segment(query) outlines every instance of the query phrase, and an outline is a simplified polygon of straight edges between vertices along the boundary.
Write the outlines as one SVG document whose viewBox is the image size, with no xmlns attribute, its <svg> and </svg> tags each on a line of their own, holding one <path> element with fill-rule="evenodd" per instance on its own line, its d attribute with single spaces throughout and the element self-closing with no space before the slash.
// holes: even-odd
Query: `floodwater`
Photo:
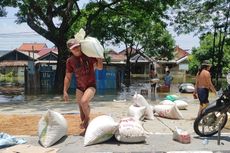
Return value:
<svg viewBox="0 0 230 153">
<path fill-rule="evenodd" d="M 137 83 L 133 83 L 130 87 L 126 87 L 124 86 L 119 90 L 100 90 L 98 89 L 96 94 L 94 98 L 93 99 L 94 102 L 121 102 L 130 101 L 135 93 L 140 93 L 142 89 L 143 90 L 147 90 L 147 94 L 143 95 L 147 100 L 152 102 L 153 103 L 157 102 L 155 101 L 157 100 L 164 99 L 166 95 L 170 93 L 151 93 L 150 84 L 148 83 L 141 83 L 135 82 Z M 0 104 L 9 104 L 28 103 L 32 104 L 45 103 L 58 103 L 63 102 L 63 98 L 62 95 L 54 94 L 50 93 L 44 94 L 24 95 L 22 91 L 22 94 L 10 94 L 4 95 L 0 93 Z M 178 93 L 178 85 L 172 85 L 171 89 L 171 94 L 175 94 Z M 69 98 L 70 102 L 75 102 L 75 96 L 74 92 L 70 92 L 69 94 Z"/>
</svg>

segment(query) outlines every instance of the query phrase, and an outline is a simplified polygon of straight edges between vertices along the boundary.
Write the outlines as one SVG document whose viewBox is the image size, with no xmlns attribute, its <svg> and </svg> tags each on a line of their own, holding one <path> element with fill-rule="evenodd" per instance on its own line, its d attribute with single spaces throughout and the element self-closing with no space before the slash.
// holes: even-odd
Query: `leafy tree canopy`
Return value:
<svg viewBox="0 0 230 153">
<path fill-rule="evenodd" d="M 230 1 L 228 0 L 220 0 L 216 1 L 204 0 L 182 0 L 177 2 L 177 5 L 174 6 L 171 12 L 172 14 L 171 20 L 171 24 L 173 24 L 175 28 L 175 30 L 178 34 L 185 33 L 195 32 L 196 34 L 209 32 L 214 30 L 214 26 L 224 26 L 228 20 L 227 19 L 229 15 L 230 5 Z"/>
<path fill-rule="evenodd" d="M 57 47 L 59 52 L 57 68 L 55 81 L 56 89 L 62 91 L 65 72 L 65 63 L 69 53 L 65 42 L 81 28 L 83 27 L 88 35 L 96 36 L 103 41 L 108 41 L 110 37 L 113 42 L 123 42 L 132 46 L 132 43 L 139 43 L 138 41 L 142 36 L 134 33 L 140 33 L 144 28 L 142 24 L 148 25 L 144 23 L 159 23 L 163 25 L 162 19 L 165 18 L 164 12 L 168 7 L 173 5 L 176 1 L 172 0 L 162 0 L 164 1 L 155 0 L 92 0 L 88 2 L 84 8 L 79 8 L 78 1 L 72 0 L 2 0 L 0 3 L 1 8 L 4 12 L 4 6 L 11 6 L 20 8 L 17 14 L 17 23 L 25 22 L 35 31 L 42 36 L 54 43 Z M 102 23 L 108 22 L 108 24 L 93 26 L 100 21 L 104 21 Z M 96 31 L 100 31 L 101 33 L 96 34 Z M 114 31 L 120 33 L 115 35 Z M 107 20 L 110 16 L 111 20 Z M 113 31 L 111 34 L 111 27 Z"/>
</svg>

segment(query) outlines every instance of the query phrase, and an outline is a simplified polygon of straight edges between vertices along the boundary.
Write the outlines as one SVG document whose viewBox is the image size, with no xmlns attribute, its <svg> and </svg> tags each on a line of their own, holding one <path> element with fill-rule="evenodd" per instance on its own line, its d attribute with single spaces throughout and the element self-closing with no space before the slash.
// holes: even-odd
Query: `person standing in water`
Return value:
<svg viewBox="0 0 230 153">
<path fill-rule="evenodd" d="M 172 80 L 173 80 L 173 78 L 170 74 L 170 73 L 169 69 L 167 72 L 166 70 L 166 75 L 164 77 L 164 85 L 170 88 Z"/>
<path fill-rule="evenodd" d="M 158 79 L 157 74 L 154 68 L 151 68 L 150 71 L 149 75 L 151 84 L 151 92 L 154 92 L 155 94 L 155 91 L 157 83 L 158 80 L 156 79 Z"/>
</svg>

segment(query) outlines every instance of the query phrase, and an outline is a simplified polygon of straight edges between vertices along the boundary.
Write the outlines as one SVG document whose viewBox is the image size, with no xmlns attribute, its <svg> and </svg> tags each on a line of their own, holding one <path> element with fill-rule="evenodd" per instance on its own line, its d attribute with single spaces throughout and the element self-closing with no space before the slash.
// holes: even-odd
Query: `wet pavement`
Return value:
<svg viewBox="0 0 230 153">
<path fill-rule="evenodd" d="M 221 138 L 220 145 L 217 144 L 217 136 L 215 136 L 208 138 L 208 143 L 203 143 L 205 139 L 196 135 L 193 129 L 194 118 L 196 117 L 199 106 L 199 100 L 194 100 L 191 94 L 182 94 L 174 90 L 169 94 L 177 94 L 181 100 L 185 100 L 189 104 L 186 110 L 180 110 L 185 119 L 179 120 L 175 120 L 157 117 L 153 120 L 147 120 L 143 122 L 143 127 L 148 131 L 153 133 L 146 139 L 145 143 L 137 143 L 131 144 L 118 142 L 114 138 L 108 141 L 98 144 L 85 147 L 83 145 L 84 137 L 75 135 L 65 137 L 52 147 L 55 148 L 59 148 L 59 153 L 72 153 L 77 152 L 83 153 L 95 152 L 93 153 L 112 152 L 125 152 L 129 153 L 140 152 L 150 153 L 157 152 L 166 152 L 177 153 L 171 151 L 186 151 L 186 153 L 223 153 L 230 152 L 230 129 L 224 129 L 221 134 Z M 48 98 L 44 101 L 44 97 L 39 97 L 35 95 L 34 97 L 26 98 L 26 101 L 13 104 L 1 104 L 0 110 L 1 114 L 42 114 L 49 109 L 59 112 L 63 114 L 68 113 L 80 113 L 74 101 L 74 95 L 71 96 L 70 103 L 64 103 L 61 96 L 55 96 Z M 98 97 L 91 102 L 91 113 L 100 113 L 110 115 L 117 121 L 123 117 L 127 116 L 129 106 L 133 103 L 131 99 L 126 97 L 132 97 L 133 92 L 127 96 L 123 95 L 119 97 L 110 97 L 112 100 L 100 101 L 99 99 L 104 97 Z M 183 144 L 176 141 L 172 140 L 172 132 L 168 127 L 173 128 L 178 127 L 188 131 L 191 135 L 191 143 L 187 144 Z M 157 105 L 167 94 L 149 94 L 145 96 L 150 105 Z M 39 146 L 38 140 L 38 136 L 18 136 L 26 139 L 28 144 Z M 211 93 L 210 99 L 214 100 L 216 97 Z M 37 97 L 37 101 L 33 100 Z M 177 152 L 181 153 L 185 152 Z"/>
</svg>

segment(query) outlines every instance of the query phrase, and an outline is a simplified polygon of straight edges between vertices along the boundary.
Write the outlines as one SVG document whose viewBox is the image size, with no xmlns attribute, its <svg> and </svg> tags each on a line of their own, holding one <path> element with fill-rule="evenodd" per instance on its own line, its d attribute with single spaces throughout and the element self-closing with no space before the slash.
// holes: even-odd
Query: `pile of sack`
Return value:
<svg viewBox="0 0 230 153">
<path fill-rule="evenodd" d="M 121 120 L 117 123 L 116 123 L 111 116 L 103 115 L 96 118 L 91 121 L 86 131 L 85 135 L 84 144 L 85 146 L 103 142 L 108 140 L 114 136 L 115 136 L 116 140 L 120 142 L 131 143 L 140 142 L 144 142 L 146 139 L 151 133 L 147 131 L 144 129 L 141 121 L 145 119 L 152 120 L 154 119 L 153 110 L 153 106 L 149 104 L 143 96 L 139 94 L 135 93 L 135 94 L 132 99 L 133 103 L 129 108 L 128 113 L 128 117 L 124 117 L 120 119 Z"/>
<path fill-rule="evenodd" d="M 178 96 L 174 95 L 170 95 L 166 96 L 165 100 L 161 101 L 159 104 L 154 106 L 149 104 L 145 98 L 141 95 L 136 93 L 135 94 L 133 97 L 133 101 L 134 103 L 129 108 L 128 115 L 131 116 L 135 117 L 138 120 L 150 119 L 150 120 L 154 119 L 154 114 L 158 116 L 173 119 L 183 119 L 183 116 L 181 112 L 179 111 L 182 109 L 186 109 L 188 105 L 187 102 L 183 101 L 184 100 L 179 100 Z"/>
<path fill-rule="evenodd" d="M 122 118 L 119 122 L 115 122 L 113 118 L 110 116 L 106 115 L 102 115 L 95 118 L 90 122 L 85 134 L 84 142 L 84 146 L 86 146 L 99 143 L 104 142 L 110 139 L 114 136 L 117 141 L 122 142 L 128 143 L 143 142 L 147 139 L 146 138 L 150 133 L 146 131 L 143 127 L 141 122 L 137 120 L 133 117 L 126 117 Z"/>
<path fill-rule="evenodd" d="M 173 119 L 183 119 L 183 116 L 181 112 L 179 111 L 182 110 L 187 109 L 188 103 L 182 100 L 181 101 L 177 95 L 169 95 L 165 97 L 165 100 L 161 101 L 159 104 L 154 107 L 155 113 L 157 113 L 159 116 Z"/>
<path fill-rule="evenodd" d="M 132 100 L 133 104 L 129 108 L 127 113 L 128 117 L 127 116 L 122 118 L 117 122 L 109 115 L 102 115 L 95 118 L 90 122 L 88 127 L 85 133 L 84 142 L 84 146 L 95 144 L 107 141 L 114 136 L 117 141 L 128 143 L 140 142 L 144 142 L 151 133 L 150 133 L 144 129 L 141 121 L 145 120 L 153 120 L 155 115 L 166 118 L 175 119 L 182 119 L 183 115 L 181 114 L 180 109 L 186 109 L 188 105 L 185 101 L 179 99 L 179 97 L 175 95 L 170 95 L 166 96 L 164 100 L 159 103 L 159 104 L 154 106 L 149 104 L 147 100 L 140 94 L 135 93 Z M 39 122 L 38 132 L 40 144 L 45 147 L 49 147 L 55 143 L 64 136 L 67 135 L 67 122 L 64 117 L 59 113 L 54 111 L 48 110 L 42 117 Z"/>
</svg>

